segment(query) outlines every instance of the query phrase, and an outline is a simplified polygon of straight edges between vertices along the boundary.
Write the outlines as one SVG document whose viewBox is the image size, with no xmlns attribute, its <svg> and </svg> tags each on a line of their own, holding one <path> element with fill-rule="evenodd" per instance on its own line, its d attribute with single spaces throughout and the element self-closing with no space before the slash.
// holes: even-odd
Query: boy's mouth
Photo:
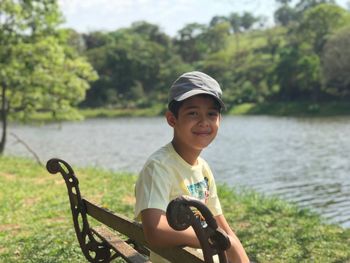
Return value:
<svg viewBox="0 0 350 263">
<path fill-rule="evenodd" d="M 193 133 L 198 136 L 207 136 L 211 134 L 211 132 L 209 131 L 194 131 Z"/>
</svg>

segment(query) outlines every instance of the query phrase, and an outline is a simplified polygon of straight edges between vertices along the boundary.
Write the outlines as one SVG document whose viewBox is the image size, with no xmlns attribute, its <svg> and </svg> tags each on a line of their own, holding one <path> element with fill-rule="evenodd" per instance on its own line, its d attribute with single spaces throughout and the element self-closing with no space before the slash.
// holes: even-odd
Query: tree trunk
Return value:
<svg viewBox="0 0 350 263">
<path fill-rule="evenodd" d="M 8 107 L 6 99 L 6 89 L 7 87 L 5 82 L 2 82 L 1 85 L 2 92 L 1 95 L 1 117 L 2 131 L 0 145 L 0 155 L 2 155 L 4 151 L 6 142 L 7 128 L 7 119 Z"/>
</svg>

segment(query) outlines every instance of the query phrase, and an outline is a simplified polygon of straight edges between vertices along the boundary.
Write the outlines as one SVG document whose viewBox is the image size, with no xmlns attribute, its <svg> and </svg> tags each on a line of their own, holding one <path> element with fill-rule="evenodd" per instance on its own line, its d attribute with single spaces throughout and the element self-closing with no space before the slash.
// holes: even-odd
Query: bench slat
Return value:
<svg viewBox="0 0 350 263">
<path fill-rule="evenodd" d="M 149 246 L 145 240 L 142 229 L 141 225 L 136 222 L 130 220 L 126 217 L 117 213 L 108 210 L 92 203 L 86 199 L 83 198 L 82 200 L 86 209 L 87 214 L 94 218 L 103 224 L 120 233 L 127 236 L 131 239 L 136 241 L 139 244 L 149 248 L 156 253 L 172 262 L 181 262 L 202 263 L 204 262 L 202 254 L 195 250 L 187 247 L 183 248 L 178 247 L 168 248 L 154 248 Z"/>
<path fill-rule="evenodd" d="M 117 237 L 117 235 L 106 228 L 106 227 L 101 226 L 96 228 L 91 228 L 92 232 L 94 233 L 100 238 L 104 241 L 108 243 L 126 262 L 133 263 L 151 263 L 151 262 L 124 241 Z"/>
</svg>

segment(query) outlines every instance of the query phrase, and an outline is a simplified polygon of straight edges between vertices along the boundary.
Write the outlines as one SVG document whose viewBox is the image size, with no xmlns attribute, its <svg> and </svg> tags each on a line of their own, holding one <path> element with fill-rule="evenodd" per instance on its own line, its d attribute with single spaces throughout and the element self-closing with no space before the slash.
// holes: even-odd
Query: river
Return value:
<svg viewBox="0 0 350 263">
<path fill-rule="evenodd" d="M 306 118 L 272 117 L 264 116 L 224 116 L 217 139 L 201 154 L 209 163 L 219 183 L 226 183 L 232 187 L 251 188 L 268 195 L 276 195 L 286 200 L 295 202 L 301 207 L 307 207 L 321 214 L 328 222 L 340 224 L 344 227 L 350 227 L 350 117 Z M 171 140 L 172 131 L 162 117 L 146 118 L 91 119 L 81 122 L 67 122 L 39 126 L 11 124 L 8 131 L 17 135 L 31 147 L 44 162 L 53 157 L 59 157 L 76 166 L 94 166 L 119 171 L 128 171 L 136 174 L 141 168 L 148 155 Z M 5 154 L 32 157 L 22 144 L 16 142 L 14 136 L 9 136 Z"/>
</svg>

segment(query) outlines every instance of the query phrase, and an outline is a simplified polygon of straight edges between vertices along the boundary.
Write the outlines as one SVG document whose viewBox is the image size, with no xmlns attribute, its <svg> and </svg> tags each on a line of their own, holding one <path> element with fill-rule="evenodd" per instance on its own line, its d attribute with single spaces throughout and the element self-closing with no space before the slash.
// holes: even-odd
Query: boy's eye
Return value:
<svg viewBox="0 0 350 263">
<path fill-rule="evenodd" d="M 199 114 L 197 112 L 193 111 L 189 112 L 188 111 L 188 115 L 192 116 L 196 116 Z"/>
<path fill-rule="evenodd" d="M 216 117 L 220 114 L 219 113 L 215 111 L 213 112 L 209 112 L 209 116 Z"/>
</svg>

